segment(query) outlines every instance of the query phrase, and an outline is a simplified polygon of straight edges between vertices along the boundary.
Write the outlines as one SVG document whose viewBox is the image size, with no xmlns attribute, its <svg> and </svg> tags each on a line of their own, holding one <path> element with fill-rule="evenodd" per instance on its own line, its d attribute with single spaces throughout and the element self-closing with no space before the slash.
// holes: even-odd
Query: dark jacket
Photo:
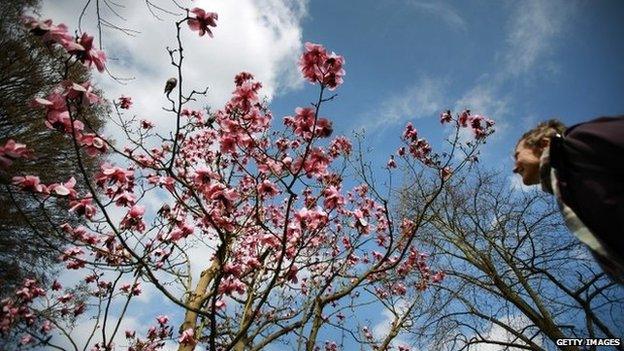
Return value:
<svg viewBox="0 0 624 351">
<path fill-rule="evenodd" d="M 602 255 L 595 255 L 606 271 L 612 275 L 620 275 L 624 268 L 624 115 L 615 117 L 603 117 L 587 122 L 575 125 L 567 129 L 563 138 L 553 137 L 550 148 L 550 165 L 557 170 L 557 178 L 562 201 L 573 210 L 578 217 L 599 240 L 608 253 L 606 257 Z"/>
</svg>

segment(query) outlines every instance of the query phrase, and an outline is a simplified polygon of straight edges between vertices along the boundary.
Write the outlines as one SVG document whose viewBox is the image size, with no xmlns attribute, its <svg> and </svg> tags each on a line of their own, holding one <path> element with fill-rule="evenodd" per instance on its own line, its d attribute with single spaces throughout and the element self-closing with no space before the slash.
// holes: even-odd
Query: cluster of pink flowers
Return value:
<svg viewBox="0 0 624 351">
<path fill-rule="evenodd" d="M 225 108 L 216 112 L 216 120 L 218 124 L 219 143 L 221 152 L 233 155 L 237 153 L 237 147 L 246 152 L 251 152 L 258 144 L 257 137 L 268 130 L 272 117 L 269 111 L 264 108 L 260 102 L 258 96 L 258 92 L 262 85 L 252 80 L 253 76 L 249 73 L 243 72 L 235 77 L 236 89 L 233 93 L 232 98 L 226 104 Z"/>
<path fill-rule="evenodd" d="M 304 108 L 298 107 L 295 111 L 295 116 L 288 116 L 284 117 L 284 124 L 292 129 L 296 135 L 306 141 L 310 141 L 313 137 L 318 138 L 329 137 L 333 131 L 332 122 L 325 118 L 316 118 L 315 110 L 311 108 Z"/>
<path fill-rule="evenodd" d="M 430 166 L 434 164 L 431 155 L 432 148 L 427 140 L 418 137 L 418 132 L 414 127 L 411 122 L 408 122 L 404 130 L 402 137 L 403 141 L 407 143 L 408 147 L 408 152 L 415 158 L 421 161 L 426 165 Z M 402 156 L 406 153 L 404 148 L 400 148 L 398 151 L 398 155 Z"/>
<path fill-rule="evenodd" d="M 69 34 L 67 26 L 63 24 L 53 25 L 52 19 L 41 21 L 29 16 L 23 16 L 23 23 L 30 29 L 32 33 L 38 36 L 42 36 L 44 42 L 50 44 L 58 44 L 67 50 L 67 52 L 75 56 L 78 61 L 90 68 L 93 64 L 102 73 L 105 68 L 106 56 L 104 52 L 93 47 L 93 37 L 83 32 L 82 37 L 76 38 Z"/>
<path fill-rule="evenodd" d="M 203 36 L 207 33 L 212 39 L 213 35 L 209 27 L 216 27 L 216 22 L 218 19 L 218 15 L 213 12 L 207 12 L 200 8 L 196 7 L 189 11 L 196 16 L 188 19 L 188 24 L 191 30 L 195 31 L 199 31 L 199 35 Z"/>
<path fill-rule="evenodd" d="M 471 115 L 471 111 L 466 109 L 459 114 L 458 115 L 456 120 L 459 126 L 465 128 L 470 127 L 475 135 L 475 138 L 479 140 L 491 135 L 494 131 L 493 126 L 494 128 L 495 123 L 494 121 L 486 117 L 479 115 Z M 454 119 L 450 110 L 448 110 L 441 113 L 440 117 L 440 121 L 442 124 L 449 123 Z"/>
<path fill-rule="evenodd" d="M 84 148 L 88 155 L 93 156 L 107 152 L 108 146 L 106 142 L 100 137 L 93 133 L 82 133 L 84 129 L 84 124 L 76 118 L 72 121 L 66 99 L 78 101 L 83 105 L 89 105 L 100 102 L 100 98 L 94 93 L 91 85 L 88 81 L 81 84 L 70 82 L 65 82 L 56 90 L 50 94 L 45 98 L 36 98 L 33 102 L 34 106 L 45 108 L 46 112 L 46 125 L 48 128 L 58 130 L 75 137 L 80 146 Z"/>
<path fill-rule="evenodd" d="M 5 335 L 10 332 L 13 326 L 20 321 L 24 321 L 27 325 L 31 326 L 35 324 L 37 318 L 30 308 L 30 305 L 36 297 L 46 296 L 46 291 L 40 287 L 36 281 L 31 279 L 26 279 L 23 283 L 20 289 L 17 290 L 13 298 L 6 298 L 0 301 L 0 334 Z M 49 326 L 44 329 L 48 332 L 51 328 Z"/>
<path fill-rule="evenodd" d="M 38 176 L 25 175 L 27 176 L 16 176 L 12 178 L 12 184 L 18 186 L 25 190 L 48 195 L 53 195 L 63 197 L 67 196 L 72 200 L 76 199 L 77 193 L 74 188 L 76 181 L 74 177 L 71 177 L 67 182 L 61 183 L 53 183 L 49 185 L 42 184 Z"/>
<path fill-rule="evenodd" d="M 32 279 L 25 279 L 21 286 L 15 292 L 13 296 L 3 299 L 0 303 L 0 335 L 5 336 L 10 333 L 17 324 L 23 323 L 29 328 L 29 332 L 21 336 L 20 343 L 22 345 L 30 344 L 36 339 L 32 336 L 38 334 L 47 337 L 54 328 L 54 324 L 49 320 L 49 316 L 58 315 L 64 316 L 71 313 L 74 317 L 83 313 L 85 308 L 84 304 L 76 300 L 74 294 L 70 293 L 58 293 L 63 287 L 55 280 L 51 285 L 49 291 L 42 288 L 38 282 Z M 34 307 L 38 298 L 46 298 L 49 302 L 54 301 L 58 303 L 52 303 L 43 314 L 38 313 L 39 309 Z"/>
<path fill-rule="evenodd" d="M 59 258 L 69 270 L 95 267 L 85 279 L 91 297 L 121 297 L 129 299 L 143 292 L 139 280 L 148 275 L 136 275 L 133 281 L 117 286 L 117 281 L 107 281 L 98 265 L 130 271 L 137 269 L 163 274 L 185 274 L 186 245 L 202 241 L 215 243 L 215 259 L 224 250 L 213 279 L 206 285 L 214 294 L 218 323 L 238 309 L 242 297 L 253 297 L 257 286 L 300 291 L 303 296 L 312 296 L 323 286 L 320 297 L 330 296 L 339 289 L 352 288 L 355 295 L 365 283 L 382 299 L 406 297 L 444 279 L 444 272 L 433 273 L 427 264 L 427 256 L 417 250 L 412 241 L 416 230 L 414 222 L 403 220 L 400 231 L 394 230 L 388 207 L 374 188 L 362 183 L 351 190 L 345 189 L 342 177 L 349 173 L 335 164 L 342 155 L 347 162 L 353 148 L 350 140 L 342 135 L 329 140 L 333 132 L 332 121 L 318 115 L 325 88 L 332 90 L 344 82 L 344 58 L 317 44 L 307 43 L 299 62 L 305 79 L 321 85 L 319 103 L 312 108 L 297 108 L 293 116 L 285 117 L 283 131 L 271 131 L 272 114 L 260 98 L 261 85 L 249 72 L 241 72 L 234 79 L 235 86 L 231 98 L 222 109 L 210 114 L 206 122 L 202 111 L 186 107 L 184 99 L 170 111 L 184 118 L 170 140 L 147 131 L 155 126 L 147 120 L 140 121 L 139 141 L 124 148 L 123 155 L 132 162 L 130 166 L 101 165 L 94 179 L 97 189 L 94 193 L 79 194 L 73 177 L 66 182 L 46 185 L 33 175 L 14 177 L 13 184 L 25 190 L 69 199 L 69 211 L 92 222 L 76 228 L 67 223 L 60 226 L 61 234 L 73 245 L 63 248 Z M 35 104 L 45 109 L 47 126 L 73 136 L 84 152 L 93 156 L 106 152 L 111 145 L 96 134 L 85 132 L 85 127 L 72 113 L 100 101 L 89 82 L 81 83 L 65 82 L 49 95 L 36 100 Z M 60 43 L 78 61 L 101 70 L 105 56 L 93 48 L 93 38 L 85 34 L 76 40 L 68 36 L 65 26 L 29 22 L 34 31 L 51 42 Z M 440 172 L 441 178 L 449 178 L 453 171 L 439 163 L 429 144 L 410 122 L 405 128 L 399 156 L 411 157 Z M 155 350 L 174 337 L 168 316 L 158 316 L 144 339 L 133 330 L 126 331 L 130 351 Z M 194 7 L 186 20 L 191 30 L 212 36 L 211 28 L 216 26 L 217 15 Z M 493 122 L 481 116 L 468 115 L 456 118 L 459 126 L 472 128 L 478 140 L 489 135 Z M 293 309 L 263 305 L 252 322 L 279 320 L 297 314 Z M 50 299 L 64 306 L 64 314 L 84 312 L 85 304 L 78 302 L 72 290 Z M 202 328 L 185 326 L 179 330 L 178 343 L 192 347 L 205 338 Z M 145 196 L 151 190 L 169 197 L 153 216 L 146 213 Z M 7 143 L 0 151 L 0 162 L 25 155 L 25 146 Z M 39 296 L 29 287 L 16 295 L 24 302 Z M 126 110 L 132 106 L 131 97 L 121 96 L 117 101 L 120 108 Z M 108 210 L 120 210 L 122 218 L 110 223 Z M 366 342 L 374 342 L 374 335 L 367 328 L 362 330 Z M 397 168 L 397 162 L 393 154 L 387 162 L 388 169 Z M 454 120 L 449 111 L 440 118 L 443 124 Z M 335 342 L 325 342 L 325 350 L 338 350 Z M 105 350 L 111 347 L 101 342 L 93 350 Z M 147 147 L 154 138 L 162 144 Z M 132 252 L 130 247 L 138 247 L 140 252 Z"/>
<path fill-rule="evenodd" d="M 122 95 L 118 100 L 119 106 L 121 109 L 130 109 L 133 103 L 132 102 L 131 97 L 126 96 Z"/>
<path fill-rule="evenodd" d="M 103 72 L 105 70 L 105 66 L 106 56 L 104 52 L 94 48 L 93 43 L 94 37 L 87 34 L 88 33 L 84 33 L 81 37 L 76 40 L 77 46 L 73 49 L 68 50 L 69 53 L 75 55 L 77 59 L 87 67 L 95 66 L 99 72 Z"/>
<path fill-rule="evenodd" d="M 31 155 L 31 151 L 27 148 L 25 144 L 17 143 L 12 139 L 6 141 L 5 146 L 0 146 L 0 168 L 8 168 L 12 163 L 14 159 L 21 158 L 26 158 Z"/>
<path fill-rule="evenodd" d="M 125 336 L 129 343 L 128 351 L 159 350 L 165 345 L 165 340 L 170 339 L 173 333 L 173 328 L 168 325 L 170 319 L 166 316 L 162 315 L 156 318 L 157 325 L 149 327 L 145 339 L 138 338 L 135 330 L 125 330 Z M 93 351 L 104 351 L 111 348 L 106 345 L 101 345 Z"/>
<path fill-rule="evenodd" d="M 204 123 L 204 113 L 200 110 L 185 109 L 187 108 L 181 110 L 181 116 L 192 118 L 198 123 Z"/>
<path fill-rule="evenodd" d="M 145 223 L 143 220 L 143 216 L 145 212 L 145 208 L 140 205 L 133 205 L 130 209 L 120 223 L 120 229 L 126 229 L 135 230 L 142 233 L 145 229 Z"/>
<path fill-rule="evenodd" d="M 307 42 L 305 45 L 305 51 L 299 60 L 299 64 L 302 72 L 305 79 L 312 83 L 318 83 L 332 90 L 343 83 L 343 77 L 345 74 L 343 67 L 345 61 L 343 57 L 332 52 L 328 54 L 325 48 L 321 45 Z"/>
</svg>

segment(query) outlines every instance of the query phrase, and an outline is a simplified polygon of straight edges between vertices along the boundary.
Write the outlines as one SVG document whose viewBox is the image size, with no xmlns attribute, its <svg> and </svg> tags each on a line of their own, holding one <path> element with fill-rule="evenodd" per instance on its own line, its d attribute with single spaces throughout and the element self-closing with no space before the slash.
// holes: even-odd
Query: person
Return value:
<svg viewBox="0 0 624 351">
<path fill-rule="evenodd" d="M 624 116 L 599 118 L 567 128 L 559 121 L 553 119 L 542 123 L 524 134 L 517 142 L 514 155 L 515 163 L 513 171 L 521 176 L 524 185 L 534 185 L 541 184 L 543 190 L 555 195 L 567 226 L 578 239 L 588 246 L 593 255 L 606 273 L 619 283 L 624 285 Z"/>
</svg>

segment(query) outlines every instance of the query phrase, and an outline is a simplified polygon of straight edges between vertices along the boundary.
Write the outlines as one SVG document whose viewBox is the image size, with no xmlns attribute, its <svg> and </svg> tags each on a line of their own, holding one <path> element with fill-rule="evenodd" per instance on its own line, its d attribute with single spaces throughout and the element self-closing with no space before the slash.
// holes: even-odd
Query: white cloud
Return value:
<svg viewBox="0 0 624 351">
<path fill-rule="evenodd" d="M 382 319 L 374 325 L 372 329 L 372 333 L 376 340 L 380 341 L 385 339 L 389 335 L 392 324 L 396 318 L 392 311 L 384 307 L 382 313 Z M 409 306 L 408 302 L 401 300 L 396 303 L 394 307 L 396 311 L 399 315 L 403 315 L 407 310 Z M 402 345 L 408 345 L 409 343 L 402 339 L 401 334 L 399 334 L 390 344 L 390 346 L 395 347 Z"/>
<path fill-rule="evenodd" d="M 69 332 L 70 337 L 79 349 L 88 349 L 96 343 L 101 342 L 102 336 L 102 327 L 103 317 L 98 320 L 89 318 L 83 316 L 77 320 L 75 328 Z M 127 346 L 128 342 L 125 336 L 125 330 L 135 330 L 137 334 L 142 336 L 147 330 L 144 324 L 131 317 L 126 315 L 121 322 L 113 340 L 113 346 L 122 347 Z M 50 342 L 67 350 L 73 350 L 74 348 L 70 340 L 59 332 L 55 333 Z M 106 336 L 110 338 L 119 320 L 119 315 L 110 315 L 107 319 Z M 88 345 L 87 341 L 93 332 L 94 328 L 96 330 Z"/>
<path fill-rule="evenodd" d="M 184 91 L 210 89 L 206 98 L 201 97 L 189 107 L 201 108 L 207 104 L 218 109 L 229 97 L 234 88 L 233 78 L 239 71 L 250 71 L 264 84 L 263 94 L 270 99 L 278 92 L 297 88 L 304 85 L 298 74 L 296 62 L 301 50 L 302 32 L 300 22 L 306 15 L 307 1 L 265 0 L 257 1 L 243 0 L 235 1 L 209 1 L 181 2 L 189 7 L 198 6 L 218 13 L 217 27 L 213 29 L 214 38 L 200 37 L 183 23 L 181 32 L 184 46 Z M 134 37 L 125 35 L 120 31 L 103 28 L 103 46 L 109 58 L 108 67 L 115 76 L 123 78 L 134 78 L 123 85 L 104 74 L 95 74 L 99 86 L 104 89 L 107 98 L 114 99 L 123 94 L 132 96 L 134 104 L 130 112 L 157 122 L 159 132 L 171 131 L 174 121 L 173 116 L 163 111 L 162 107 L 169 105 L 163 93 L 164 83 L 169 77 L 178 76 L 175 67 L 171 66 L 166 47 L 177 48 L 174 22 L 181 18 L 158 12 L 161 21 L 151 15 L 144 1 L 127 1 L 122 8 L 115 8 L 127 21 L 119 19 L 102 5 L 102 16 L 117 25 L 140 31 Z M 42 7 L 43 17 L 51 17 L 56 22 L 66 22 L 70 28 L 76 28 L 81 6 L 76 6 L 74 0 L 45 1 Z M 94 1 L 83 22 L 83 30 L 96 34 L 94 7 Z M 157 5 L 178 13 L 183 12 L 166 1 L 154 1 Z M 117 138 L 122 139 L 119 132 L 111 130 Z"/>
<path fill-rule="evenodd" d="M 416 118 L 428 117 L 435 115 L 445 107 L 444 102 L 444 89 L 447 84 L 442 80 L 437 80 L 429 78 L 421 78 L 417 83 L 406 89 L 404 93 L 392 96 L 388 99 L 382 102 L 379 108 L 365 117 L 366 121 L 362 127 L 367 130 L 376 130 L 383 126 L 396 125 L 408 120 Z"/>
<path fill-rule="evenodd" d="M 518 6 L 513 13 L 511 18 L 510 29 L 507 35 L 507 48 L 504 55 L 505 63 L 505 73 L 513 77 L 527 73 L 548 56 L 555 44 L 555 40 L 562 31 L 573 11 L 574 4 L 568 1 L 545 1 L 533 0 L 529 1 L 518 2 Z"/>
<path fill-rule="evenodd" d="M 465 19 L 461 16 L 457 10 L 450 5 L 441 2 L 425 1 L 411 1 L 408 3 L 418 10 L 424 12 L 428 15 L 433 15 L 437 17 L 441 20 L 445 22 L 452 28 L 462 30 L 467 30 L 467 23 Z"/>
<path fill-rule="evenodd" d="M 504 342 L 513 342 L 519 344 L 525 344 L 521 341 L 516 339 L 511 333 L 501 326 L 492 323 L 489 330 L 482 334 L 485 340 Z M 523 330 L 528 326 L 533 324 L 524 316 L 515 316 L 502 320 L 503 323 L 516 331 Z M 483 343 L 477 344 L 471 346 L 470 350 L 479 351 L 496 351 L 501 350 L 501 346 L 496 344 L 490 344 Z M 506 349 L 511 351 L 524 350 L 526 349 L 522 348 L 511 347 Z M 532 340 L 540 346 L 540 341 L 537 339 Z"/>
</svg>

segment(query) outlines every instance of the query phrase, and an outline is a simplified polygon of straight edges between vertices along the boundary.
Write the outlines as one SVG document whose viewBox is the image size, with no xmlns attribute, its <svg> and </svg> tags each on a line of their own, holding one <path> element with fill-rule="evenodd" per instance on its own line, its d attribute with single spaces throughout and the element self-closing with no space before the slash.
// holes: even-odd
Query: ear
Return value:
<svg viewBox="0 0 624 351">
<path fill-rule="evenodd" d="M 539 141 L 538 146 L 540 149 L 544 149 L 550 145 L 550 138 L 546 137 L 544 138 L 543 138 Z"/>
</svg>

